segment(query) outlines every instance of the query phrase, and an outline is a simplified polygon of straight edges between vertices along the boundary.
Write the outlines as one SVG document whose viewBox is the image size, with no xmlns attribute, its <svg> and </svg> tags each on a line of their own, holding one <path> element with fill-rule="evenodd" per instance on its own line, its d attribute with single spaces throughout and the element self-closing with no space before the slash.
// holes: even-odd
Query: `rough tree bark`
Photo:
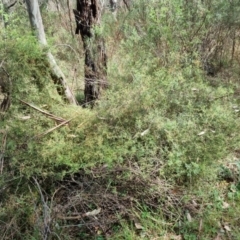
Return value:
<svg viewBox="0 0 240 240">
<path fill-rule="evenodd" d="M 92 106 L 95 100 L 99 98 L 101 90 L 106 87 L 106 77 L 107 59 L 105 47 L 105 43 L 103 38 L 93 33 L 93 29 L 95 25 L 100 23 L 101 13 L 100 6 L 98 0 L 77 0 L 77 10 L 74 10 L 73 9 L 77 25 L 75 34 L 80 34 L 82 38 L 85 55 L 85 88 L 84 92 L 85 98 L 85 106 L 90 105 Z"/>
<path fill-rule="evenodd" d="M 2 94 L 3 98 L 2 100 L 1 98 L 0 111 L 0 112 L 4 112 L 8 110 L 11 104 L 11 98 L 12 86 L 12 82 L 10 77 L 8 73 L 4 68 L 3 65 L 2 67 L 4 61 L 3 60 L 0 64 L 0 97 Z"/>
<path fill-rule="evenodd" d="M 130 7 L 132 0 L 123 0 L 124 3 L 127 9 L 130 11 Z"/>
<path fill-rule="evenodd" d="M 113 12 L 116 11 L 117 7 L 117 0 L 110 0 L 110 5 L 111 9 Z"/>
<path fill-rule="evenodd" d="M 35 30 L 37 37 L 37 38 L 41 45 L 46 46 L 47 46 L 47 42 L 46 40 L 44 28 L 38 2 L 38 0 L 26 0 L 27 7 L 31 24 L 33 29 Z M 51 75 L 55 83 L 61 87 L 61 94 L 72 104 L 77 104 L 76 100 L 70 89 L 67 84 L 65 77 L 61 70 L 58 66 L 53 56 L 49 50 L 47 53 L 47 59 L 49 63 L 51 70 Z"/>
<path fill-rule="evenodd" d="M 16 5 L 17 4 L 17 0 L 2 0 L 0 4 L 2 3 L 1 7 L 0 5 L 0 10 L 3 11 L 4 14 L 2 14 L 2 18 L 4 27 L 6 28 L 8 25 L 8 17 L 7 19 L 6 15 L 9 14 Z"/>
</svg>

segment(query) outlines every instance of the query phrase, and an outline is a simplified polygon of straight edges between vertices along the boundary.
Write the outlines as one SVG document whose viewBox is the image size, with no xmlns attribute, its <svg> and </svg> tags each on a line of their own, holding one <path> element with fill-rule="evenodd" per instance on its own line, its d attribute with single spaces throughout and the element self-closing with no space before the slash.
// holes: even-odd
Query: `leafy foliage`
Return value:
<svg viewBox="0 0 240 240">
<path fill-rule="evenodd" d="M 45 59 L 46 49 L 41 48 L 28 28 L 26 17 L 16 17 L 7 29 L 0 29 L 5 37 L 0 40 L 0 59 L 4 59 L 3 66 L 12 80 L 12 105 L 9 111 L 1 114 L 1 140 L 5 143 L 4 158 L 1 162 L 0 188 L 2 206 L 0 214 L 0 231 L 6 239 L 23 237 L 37 239 L 44 235 L 44 229 L 47 217 L 51 231 L 50 237 L 60 236 L 64 239 L 84 238 L 137 239 L 141 236 L 147 239 L 213 239 L 217 237 L 237 239 L 239 235 L 239 154 L 239 85 L 238 81 L 239 69 L 239 41 L 237 37 L 239 29 L 239 1 L 176 1 L 135 1 L 130 12 L 121 11 L 116 22 L 107 14 L 102 25 L 95 29 L 96 34 L 105 37 L 109 51 L 108 74 L 109 86 L 93 109 L 83 109 L 79 107 L 66 106 L 59 97 L 50 75 Z M 99 225 L 83 226 L 69 219 L 58 219 L 59 211 L 63 214 L 85 214 L 93 211 L 98 207 L 102 208 L 99 217 L 101 224 L 107 223 L 100 229 Z M 63 57 L 59 53 L 60 59 L 75 66 L 70 54 Z M 60 31 L 58 36 L 51 40 L 54 47 L 54 41 L 67 41 Z M 73 45 L 74 55 L 79 46 Z M 59 127 L 63 120 L 71 120 Z M 80 201 L 79 194 L 85 197 Z M 47 113 L 55 114 L 52 118 Z M 14 226 L 11 231 L 7 226 Z M 74 228 L 69 227 L 73 222 Z"/>
</svg>

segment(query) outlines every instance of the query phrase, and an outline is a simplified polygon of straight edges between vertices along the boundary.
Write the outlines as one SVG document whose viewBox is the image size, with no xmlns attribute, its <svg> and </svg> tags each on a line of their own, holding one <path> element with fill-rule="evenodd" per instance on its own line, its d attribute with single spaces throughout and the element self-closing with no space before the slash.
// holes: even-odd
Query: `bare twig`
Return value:
<svg viewBox="0 0 240 240">
<path fill-rule="evenodd" d="M 233 31 L 232 45 L 231 60 L 231 64 L 233 64 L 234 57 L 236 44 L 236 29 L 235 28 L 233 29 L 234 33 Z"/>
<path fill-rule="evenodd" d="M 28 106 L 46 115 L 52 119 L 53 119 L 60 122 L 65 122 L 66 120 L 60 117 L 58 117 L 52 114 L 40 109 L 41 108 L 36 107 L 31 104 L 19 99 L 19 101 Z"/>
<path fill-rule="evenodd" d="M 3 62 L 4 64 L 5 59 L 3 59 L 0 64 L 0 68 L 2 68 Z"/>
<path fill-rule="evenodd" d="M 36 185 L 40 195 L 43 207 L 43 218 L 44 224 L 43 235 L 43 239 L 46 240 L 47 240 L 50 233 L 51 233 L 50 226 L 51 222 L 50 209 L 47 204 L 45 200 L 40 186 L 36 178 L 34 176 L 33 179 Z"/>
<path fill-rule="evenodd" d="M 82 218 L 82 215 L 74 216 L 63 216 L 59 214 L 57 214 L 57 218 L 63 220 L 78 220 Z"/>
<path fill-rule="evenodd" d="M 4 133 L 3 135 L 1 148 L 0 153 L 0 173 L 1 175 L 3 171 L 4 161 L 4 157 L 6 145 L 7 133 Z"/>
<path fill-rule="evenodd" d="M 229 93 L 227 94 L 222 96 L 216 97 L 213 98 L 208 101 L 214 101 L 219 99 L 226 98 L 234 94 L 235 93 Z"/>
<path fill-rule="evenodd" d="M 101 208 L 99 208 L 92 211 L 88 212 L 86 212 L 86 213 L 75 216 L 66 216 L 58 215 L 56 216 L 60 219 L 67 220 L 74 220 L 81 219 L 83 217 L 91 217 L 91 216 L 93 217 L 97 215 L 101 212 Z"/>
<path fill-rule="evenodd" d="M 1 222 L 5 224 L 5 229 L 6 229 L 1 237 L 3 239 L 7 239 L 6 234 L 7 236 L 7 233 L 11 231 L 11 235 L 13 232 L 18 232 L 19 234 L 19 230 L 13 226 L 15 225 L 14 222 L 16 220 L 16 216 L 14 216 L 10 221 L 9 223 L 6 223 L 1 220 L 0 221 Z"/>
<path fill-rule="evenodd" d="M 128 2 L 126 1 L 128 0 L 123 0 L 123 1 L 125 5 L 128 10 L 129 11 L 130 11 L 130 7 Z"/>
<path fill-rule="evenodd" d="M 77 59 L 78 59 L 79 63 L 80 62 L 79 53 L 76 52 L 76 51 L 71 45 L 67 44 L 58 44 L 53 47 L 58 47 L 62 46 L 70 48 L 75 54 Z"/>
<path fill-rule="evenodd" d="M 69 22 L 70 26 L 71 34 L 74 39 L 74 32 L 72 27 L 72 23 L 71 10 L 69 9 L 71 9 L 70 5 L 70 1 L 68 0 L 67 0 L 68 12 L 69 20 L 70 24 Z"/>
<path fill-rule="evenodd" d="M 72 119 L 68 120 L 65 120 L 65 121 L 50 129 L 41 134 L 38 135 L 33 138 L 36 138 L 41 137 L 51 132 L 64 125 L 70 122 Z"/>
</svg>

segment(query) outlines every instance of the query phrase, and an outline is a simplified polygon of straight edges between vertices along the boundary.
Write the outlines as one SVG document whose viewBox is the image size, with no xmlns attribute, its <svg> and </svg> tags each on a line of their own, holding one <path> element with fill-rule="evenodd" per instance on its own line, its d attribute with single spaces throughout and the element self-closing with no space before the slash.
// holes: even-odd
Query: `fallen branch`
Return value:
<svg viewBox="0 0 240 240">
<path fill-rule="evenodd" d="M 2 68 L 3 62 L 4 64 L 5 59 L 3 59 L 0 64 L 0 68 Z"/>
<path fill-rule="evenodd" d="M 43 210 L 43 223 L 44 225 L 42 231 L 43 239 L 46 240 L 48 239 L 49 234 L 51 234 L 50 226 L 52 221 L 50 211 L 51 213 L 49 206 L 47 205 L 47 201 L 45 201 L 44 196 L 42 192 L 41 188 L 36 178 L 33 177 L 33 179 L 39 192 L 41 198 Z"/>
<path fill-rule="evenodd" d="M 67 121 L 67 120 L 60 117 L 58 117 L 52 114 L 40 109 L 41 108 L 36 107 L 31 104 L 19 99 L 19 101 L 28 106 L 46 115 L 52 119 L 57 120 L 55 121 L 63 122 Z"/>
<path fill-rule="evenodd" d="M 59 219 L 66 220 L 76 220 L 80 219 L 84 217 L 91 217 L 91 216 L 93 217 L 100 213 L 101 212 L 101 208 L 97 208 L 99 209 L 96 209 L 92 211 L 79 215 L 75 216 L 67 216 L 57 215 L 58 220 Z"/>
<path fill-rule="evenodd" d="M 68 120 L 66 120 L 58 125 L 50 129 L 45 132 L 34 137 L 34 138 L 38 138 L 46 135 L 51 132 L 52 132 L 58 128 L 70 122 L 72 119 Z"/>
<path fill-rule="evenodd" d="M 0 156 L 0 173 L 1 175 L 3 171 L 4 161 L 4 157 L 6 145 L 7 133 L 3 133 L 2 143 L 1 147 Z"/>
</svg>

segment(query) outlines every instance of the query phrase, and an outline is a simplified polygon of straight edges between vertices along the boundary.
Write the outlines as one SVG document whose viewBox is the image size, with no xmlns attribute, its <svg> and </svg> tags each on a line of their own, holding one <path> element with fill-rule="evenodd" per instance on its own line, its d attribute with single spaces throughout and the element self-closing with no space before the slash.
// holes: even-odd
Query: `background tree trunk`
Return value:
<svg viewBox="0 0 240 240">
<path fill-rule="evenodd" d="M 85 88 L 84 92 L 85 96 L 85 106 L 89 104 L 93 105 L 94 101 L 99 98 L 101 89 L 106 86 L 106 77 L 107 59 L 104 40 L 101 36 L 97 36 L 93 33 L 93 29 L 96 24 L 100 23 L 101 9 L 98 0 L 77 0 L 77 10 L 74 10 L 75 17 L 77 26 L 75 34 L 81 34 L 82 39 L 85 52 Z"/>
<path fill-rule="evenodd" d="M 117 8 L 117 0 L 110 0 L 110 5 L 111 11 L 115 12 Z"/>
<path fill-rule="evenodd" d="M 33 29 L 35 30 L 37 37 L 39 41 L 43 46 L 47 46 L 47 43 L 45 35 L 44 28 L 38 2 L 38 0 L 26 0 L 27 7 L 31 24 Z M 53 79 L 55 83 L 61 86 L 61 90 L 60 94 L 64 95 L 67 100 L 71 103 L 73 104 L 77 104 L 75 98 L 67 84 L 65 77 L 61 70 L 58 66 L 53 56 L 50 51 L 48 51 L 47 56 L 48 61 L 51 68 L 51 74 Z"/>
</svg>

